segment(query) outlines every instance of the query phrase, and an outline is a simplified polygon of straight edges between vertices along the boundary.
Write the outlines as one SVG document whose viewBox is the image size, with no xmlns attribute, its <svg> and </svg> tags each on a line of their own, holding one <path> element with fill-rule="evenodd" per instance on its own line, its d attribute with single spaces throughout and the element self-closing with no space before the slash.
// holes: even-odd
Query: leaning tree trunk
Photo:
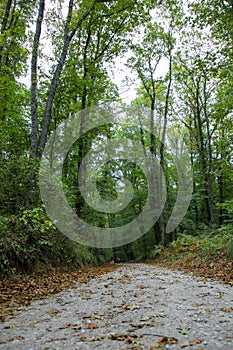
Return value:
<svg viewBox="0 0 233 350">
<path fill-rule="evenodd" d="M 54 72 L 50 86 L 46 103 L 41 133 L 40 134 L 39 146 L 37 151 L 37 155 L 40 159 L 44 150 L 49 130 L 50 123 L 51 119 L 51 113 L 54 99 L 58 84 L 60 75 L 63 69 L 68 52 L 71 42 L 77 31 L 85 20 L 93 10 L 95 8 L 95 4 L 101 1 L 96 1 L 83 15 L 73 30 L 69 34 L 69 28 L 72 20 L 72 16 L 74 1 L 70 0 L 69 3 L 69 7 L 64 33 L 63 46 L 61 54 L 59 58 L 58 63 Z"/>
</svg>

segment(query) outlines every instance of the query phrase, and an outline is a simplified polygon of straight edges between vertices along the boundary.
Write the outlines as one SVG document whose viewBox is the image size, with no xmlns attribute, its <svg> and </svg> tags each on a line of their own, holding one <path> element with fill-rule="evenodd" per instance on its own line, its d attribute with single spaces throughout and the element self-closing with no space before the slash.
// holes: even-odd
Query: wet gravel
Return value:
<svg viewBox="0 0 233 350">
<path fill-rule="evenodd" d="M 231 286 L 222 284 L 218 282 L 195 277 L 178 271 L 174 271 L 148 264 L 123 264 L 115 271 L 91 280 L 86 284 L 77 284 L 75 288 L 70 289 L 42 300 L 36 301 L 21 310 L 19 315 L 15 317 L 9 317 L 6 322 L 0 323 L 0 349 L 21 349 L 25 350 L 44 349 L 100 349 L 104 350 L 125 349 L 178 349 L 229 350 L 233 349 L 233 290 Z"/>
</svg>

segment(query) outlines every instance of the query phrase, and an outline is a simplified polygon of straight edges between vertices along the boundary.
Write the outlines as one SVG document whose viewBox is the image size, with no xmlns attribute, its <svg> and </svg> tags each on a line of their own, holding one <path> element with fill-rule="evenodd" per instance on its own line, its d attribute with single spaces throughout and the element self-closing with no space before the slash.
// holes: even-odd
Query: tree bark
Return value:
<svg viewBox="0 0 233 350">
<path fill-rule="evenodd" d="M 88 47 L 90 43 L 91 35 L 91 31 L 89 26 L 89 28 L 84 48 L 83 61 L 84 65 L 83 70 L 83 79 L 84 85 L 82 93 L 81 104 L 81 120 L 79 132 L 81 136 L 83 132 L 83 128 L 85 120 L 84 115 L 86 107 L 87 101 L 87 88 L 86 79 L 88 75 L 87 57 Z M 82 181 L 83 175 L 80 166 L 83 158 L 84 152 L 86 148 L 86 142 L 84 138 L 80 138 L 79 140 L 78 149 L 78 169 L 77 186 L 78 192 L 77 190 L 76 203 L 76 212 L 80 218 L 82 216 L 84 201 L 82 197 L 81 193 L 79 189 L 79 179 L 81 179 Z"/>
<path fill-rule="evenodd" d="M 46 103 L 45 111 L 44 116 L 41 133 L 40 135 L 39 148 L 37 152 L 38 157 L 41 158 L 45 145 L 49 129 L 50 124 L 52 107 L 60 75 L 62 71 L 71 42 L 74 36 L 79 28 L 95 7 L 96 1 L 94 3 L 83 15 L 69 35 L 69 26 L 71 22 L 73 9 L 73 0 L 69 0 L 69 8 L 65 28 L 63 43 L 63 48 L 60 56 L 58 62 L 57 66 L 53 75 L 49 90 L 48 97 Z"/>
<path fill-rule="evenodd" d="M 214 218 L 213 207 L 213 197 L 212 188 L 211 177 L 213 161 L 212 148 L 211 139 L 210 124 L 208 115 L 207 110 L 207 79 L 205 75 L 204 80 L 204 92 L 203 90 L 204 96 L 204 118 L 206 122 L 206 126 L 208 141 L 207 139 L 208 151 L 208 163 L 206 177 L 207 184 L 208 190 L 208 201 L 209 217 L 209 221 L 212 226 L 215 222 Z"/>
<path fill-rule="evenodd" d="M 172 49 L 170 46 L 169 51 L 169 79 L 167 89 L 165 102 L 164 119 L 160 149 L 160 177 L 159 175 L 160 186 L 159 191 L 161 192 L 160 194 L 160 198 L 162 194 L 162 175 L 165 169 L 164 168 L 165 164 L 164 149 L 166 135 L 167 129 L 168 114 L 170 93 L 172 80 Z M 164 214 L 162 211 L 160 218 L 159 217 L 160 238 L 160 243 L 165 246 L 165 235 L 164 218 Z"/>
<path fill-rule="evenodd" d="M 8 0 L 7 2 L 5 11 L 1 26 L 1 34 L 3 34 L 7 28 L 7 23 L 9 19 L 10 15 L 10 12 L 12 4 L 12 0 Z M 3 47 L 4 46 L 0 45 L 0 68 L 2 64 L 2 55 Z"/>
<path fill-rule="evenodd" d="M 37 105 L 37 101 L 38 75 L 37 71 L 38 67 L 38 51 L 40 40 L 42 25 L 43 20 L 44 16 L 45 0 L 40 0 L 35 34 L 34 36 L 32 52 L 31 65 L 31 147 L 30 154 L 31 158 L 35 158 L 37 154 L 38 140 L 38 126 Z"/>
<path fill-rule="evenodd" d="M 205 201 L 208 220 L 208 223 L 211 223 L 213 219 L 212 207 L 211 202 L 211 197 L 212 193 L 210 191 L 209 185 L 208 183 L 209 179 L 207 162 L 205 152 L 204 138 L 203 131 L 203 124 L 201 118 L 200 94 L 200 81 L 201 83 L 200 77 L 197 77 L 196 82 L 196 116 L 197 120 L 198 136 L 198 144 L 199 152 L 201 160 L 203 176 L 205 196 Z"/>
</svg>

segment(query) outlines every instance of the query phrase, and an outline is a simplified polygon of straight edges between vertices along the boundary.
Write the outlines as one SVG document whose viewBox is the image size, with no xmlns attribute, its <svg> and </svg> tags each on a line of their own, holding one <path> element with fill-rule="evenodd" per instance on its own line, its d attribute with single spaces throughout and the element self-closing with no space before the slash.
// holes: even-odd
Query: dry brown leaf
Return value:
<svg viewBox="0 0 233 350">
<path fill-rule="evenodd" d="M 88 316 L 82 317 L 85 319 L 94 320 L 98 319 L 102 319 L 105 317 L 102 315 L 94 315 L 92 316 Z"/>
<path fill-rule="evenodd" d="M 22 336 L 16 336 L 11 338 L 7 341 L 11 342 L 9 341 L 21 340 L 26 339 Z"/>
<path fill-rule="evenodd" d="M 32 301 L 45 298 L 49 295 L 54 294 L 72 287 L 76 282 L 83 283 L 87 283 L 90 279 L 95 278 L 109 272 L 116 270 L 120 265 L 116 264 L 110 264 L 104 266 L 79 269 L 75 271 L 64 271 L 58 270 L 54 272 L 50 272 L 28 275 L 23 275 L 15 277 L 6 278 L 0 282 L 0 290 L 1 306 L 0 321 L 5 322 L 8 316 L 16 316 L 16 312 L 20 307 L 29 305 Z"/>
<path fill-rule="evenodd" d="M 172 344 L 176 344 L 178 343 L 178 339 L 177 339 L 173 337 L 163 337 L 159 339 L 159 343 Z"/>
<path fill-rule="evenodd" d="M 84 337 L 79 338 L 82 340 L 80 341 L 87 342 L 93 342 L 97 339 L 93 337 L 92 338 Z"/>
<path fill-rule="evenodd" d="M 220 310 L 224 312 L 231 313 L 229 312 L 233 312 L 233 308 L 231 307 L 222 307 Z"/>
<path fill-rule="evenodd" d="M 60 311 L 56 309 L 52 309 L 48 311 L 47 310 L 47 314 L 52 315 L 50 316 L 54 316 L 57 315 Z"/>
<path fill-rule="evenodd" d="M 189 345 L 192 346 L 199 344 L 203 342 L 203 339 L 195 339 L 193 340 L 189 340 Z"/>
<path fill-rule="evenodd" d="M 131 343 L 135 341 L 136 339 L 140 338 L 140 336 L 135 334 L 111 334 L 108 338 L 112 340 L 123 341 L 127 341 L 125 342 Z"/>
<path fill-rule="evenodd" d="M 61 329 L 65 329 L 70 328 L 75 330 L 80 329 L 81 329 L 80 325 L 79 327 L 78 324 L 71 324 L 69 323 L 64 325 L 58 328 Z"/>
<path fill-rule="evenodd" d="M 181 348 L 192 346 L 202 343 L 204 341 L 201 339 L 195 339 L 193 340 L 188 340 L 184 342 L 181 346 Z M 200 347 L 199 349 L 201 349 Z"/>
<path fill-rule="evenodd" d="M 90 329 L 96 329 L 100 327 L 100 325 L 99 324 L 91 323 L 87 325 L 87 328 Z"/>
<path fill-rule="evenodd" d="M 171 269 L 191 272 L 192 274 L 206 278 L 217 279 L 221 280 L 225 284 L 233 285 L 233 260 L 229 261 L 223 256 L 219 257 L 214 260 L 210 262 L 205 261 L 193 256 L 178 260 L 174 261 L 171 261 L 164 256 L 161 255 L 157 260 L 153 262 L 149 262 L 149 264 L 169 268 Z M 215 272 L 218 271 L 218 273 Z"/>
</svg>

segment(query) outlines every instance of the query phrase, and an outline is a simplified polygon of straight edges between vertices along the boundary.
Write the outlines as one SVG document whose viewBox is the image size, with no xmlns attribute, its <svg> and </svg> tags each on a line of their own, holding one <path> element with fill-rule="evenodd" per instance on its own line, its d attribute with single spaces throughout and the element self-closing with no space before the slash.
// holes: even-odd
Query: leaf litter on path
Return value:
<svg viewBox="0 0 233 350">
<path fill-rule="evenodd" d="M 35 300 L 38 294 L 34 288 L 29 300 L 31 304 L 26 306 L 22 306 L 23 299 L 16 297 L 18 289 L 10 294 L 16 301 L 16 305 L 22 305 L 17 314 L 10 313 L 6 314 L 0 330 L 0 349 L 50 349 L 97 349 L 101 350 L 152 349 L 177 349 L 188 348 L 196 350 L 228 350 L 232 348 L 233 320 L 232 309 L 233 295 L 231 286 L 222 284 L 215 281 L 209 281 L 176 271 L 153 265 L 143 264 L 123 264 L 118 266 L 111 265 L 103 269 L 93 269 L 86 274 L 65 276 L 64 280 L 50 277 L 60 281 L 63 287 L 56 294 L 50 293 L 39 300 Z M 35 279 L 32 285 L 28 279 L 23 289 L 30 290 L 29 285 L 34 287 L 40 281 Z M 48 279 L 49 290 L 54 289 Z"/>
</svg>

